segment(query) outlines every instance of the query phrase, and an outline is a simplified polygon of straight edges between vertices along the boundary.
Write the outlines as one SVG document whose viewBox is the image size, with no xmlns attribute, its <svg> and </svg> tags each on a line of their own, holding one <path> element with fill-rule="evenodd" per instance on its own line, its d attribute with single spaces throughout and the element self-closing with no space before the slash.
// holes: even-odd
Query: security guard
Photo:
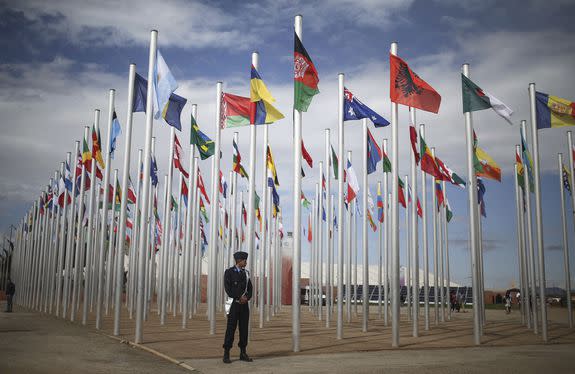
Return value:
<svg viewBox="0 0 575 374">
<path fill-rule="evenodd" d="M 223 363 L 231 363 L 229 354 L 233 343 L 236 327 L 239 321 L 239 332 L 240 336 L 238 345 L 241 351 L 240 356 L 240 360 L 249 362 L 253 361 L 246 352 L 246 348 L 248 341 L 249 307 L 248 303 L 252 296 L 252 283 L 245 268 L 248 256 L 246 252 L 239 251 L 234 253 L 235 266 L 228 268 L 224 274 L 224 288 L 229 298 L 233 299 L 227 318 L 227 326 L 223 348 L 224 348 Z"/>
</svg>

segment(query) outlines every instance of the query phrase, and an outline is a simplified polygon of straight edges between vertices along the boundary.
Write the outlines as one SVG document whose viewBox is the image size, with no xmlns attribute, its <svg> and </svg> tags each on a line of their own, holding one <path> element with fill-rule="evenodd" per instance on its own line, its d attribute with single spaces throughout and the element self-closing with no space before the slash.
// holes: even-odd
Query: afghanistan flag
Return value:
<svg viewBox="0 0 575 374">
<path fill-rule="evenodd" d="M 213 141 L 206 135 L 201 131 L 195 119 L 192 114 L 191 121 L 190 144 L 195 144 L 200 154 L 201 159 L 204 160 L 214 155 L 215 151 L 215 146 Z"/>
<path fill-rule="evenodd" d="M 227 93 L 222 93 L 221 106 L 221 112 L 220 127 L 223 129 L 233 127 L 248 126 L 250 123 L 250 110 L 251 102 L 249 97 L 243 97 Z"/>
<path fill-rule="evenodd" d="M 510 124 L 512 124 L 510 116 L 513 114 L 513 110 L 494 96 L 486 91 L 483 90 L 468 78 L 461 73 L 462 82 L 463 113 L 477 111 L 491 108 L 499 115 L 503 118 Z"/>
<path fill-rule="evenodd" d="M 558 97 L 539 92 L 536 92 L 536 105 L 537 125 L 537 129 L 551 128 L 569 126 L 575 126 L 575 103 Z"/>
<path fill-rule="evenodd" d="M 419 77 L 416 73 L 411 70 L 405 61 L 398 57 L 390 54 L 390 95 L 391 101 L 400 104 L 430 112 L 438 113 L 441 100 L 441 96 L 427 83 Z"/>
<path fill-rule="evenodd" d="M 294 31 L 294 39 L 295 43 L 294 50 L 294 108 L 301 112 L 306 112 L 314 95 L 319 93 L 318 85 L 319 79 L 318 73 L 312 61 L 297 34 Z"/>
</svg>

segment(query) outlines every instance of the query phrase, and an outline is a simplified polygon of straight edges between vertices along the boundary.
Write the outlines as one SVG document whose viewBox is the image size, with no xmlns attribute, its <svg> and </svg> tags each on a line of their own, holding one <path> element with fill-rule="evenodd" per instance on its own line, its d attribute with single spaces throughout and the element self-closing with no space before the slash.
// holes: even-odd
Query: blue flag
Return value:
<svg viewBox="0 0 575 374">
<path fill-rule="evenodd" d="M 380 148 L 377 144 L 371 133 L 368 128 L 367 133 L 368 133 L 367 146 L 367 153 L 368 157 L 367 162 L 367 174 L 370 174 L 376 171 L 376 167 L 378 162 L 382 160 L 382 152 Z"/>
<path fill-rule="evenodd" d="M 116 142 L 117 138 L 121 133 L 121 127 L 119 121 L 118 121 L 116 112 L 114 110 L 113 114 L 112 127 L 110 142 L 110 155 L 113 160 L 114 156 L 114 152 L 116 148 Z"/>
<path fill-rule="evenodd" d="M 480 205 L 481 215 L 485 217 L 486 217 L 486 212 L 484 199 L 484 195 L 486 191 L 486 189 L 483 183 L 481 178 L 477 178 L 478 198 L 478 204 Z"/>
<path fill-rule="evenodd" d="M 167 124 L 181 131 L 181 123 L 180 118 L 181 112 L 188 100 L 176 94 L 172 93 L 169 98 L 168 102 L 165 106 L 162 115 Z M 146 112 L 147 90 L 147 80 L 138 74 L 136 73 L 134 85 L 134 100 L 132 108 L 132 112 Z"/>
<path fill-rule="evenodd" d="M 150 171 L 150 175 L 152 183 L 154 187 L 157 187 L 158 183 L 157 169 L 157 165 L 155 156 L 153 156 L 151 160 L 150 167 L 151 167 Z"/>
<path fill-rule="evenodd" d="M 375 127 L 384 127 L 390 124 L 387 120 L 365 105 L 346 88 L 344 88 L 344 121 L 355 120 L 366 118 L 370 119 L 374 123 Z"/>
</svg>

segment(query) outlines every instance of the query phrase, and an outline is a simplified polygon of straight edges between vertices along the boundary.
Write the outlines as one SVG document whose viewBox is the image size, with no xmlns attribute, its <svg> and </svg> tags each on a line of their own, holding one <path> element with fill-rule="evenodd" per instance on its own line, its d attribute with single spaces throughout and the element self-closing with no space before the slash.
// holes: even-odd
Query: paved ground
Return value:
<svg viewBox="0 0 575 374">
<path fill-rule="evenodd" d="M 226 365 L 221 362 L 223 331 L 223 316 L 218 313 L 216 335 L 210 335 L 203 305 L 197 316 L 190 320 L 188 330 L 181 329 L 181 317 L 169 317 L 163 327 L 159 324 L 157 313 L 152 311 L 145 325 L 143 348 L 171 357 L 175 361 L 184 363 L 202 373 L 234 373 L 246 371 L 253 373 L 379 373 L 383 372 L 404 373 L 559 373 L 575 372 L 575 331 L 564 326 L 565 309 L 550 309 L 550 342 L 542 345 L 541 338 L 522 326 L 517 311 L 508 316 L 499 310 L 487 310 L 487 324 L 481 347 L 474 347 L 471 337 L 471 313 L 454 314 L 453 321 L 431 325 L 430 331 L 424 331 L 422 325 L 419 339 L 411 337 L 411 323 L 402 315 L 401 349 L 392 349 L 390 342 L 390 330 L 373 313 L 368 333 L 361 333 L 361 323 L 354 318 L 353 322 L 345 324 L 344 340 L 336 340 L 334 326 L 326 330 L 324 321 L 318 321 L 306 307 L 302 308 L 301 353 L 291 353 L 291 315 L 287 306 L 262 329 L 254 326 L 249 351 L 256 360 L 250 364 L 239 361 L 237 347 L 232 352 L 232 365 Z M 191 372 L 174 363 L 106 336 L 111 333 L 111 316 L 105 317 L 102 332 L 95 331 L 93 316 L 88 320 L 88 326 L 68 322 L 54 317 L 20 310 L 12 314 L 0 313 L 0 373 L 180 373 Z M 121 335 L 124 339 L 133 340 L 133 321 L 123 312 Z"/>
</svg>

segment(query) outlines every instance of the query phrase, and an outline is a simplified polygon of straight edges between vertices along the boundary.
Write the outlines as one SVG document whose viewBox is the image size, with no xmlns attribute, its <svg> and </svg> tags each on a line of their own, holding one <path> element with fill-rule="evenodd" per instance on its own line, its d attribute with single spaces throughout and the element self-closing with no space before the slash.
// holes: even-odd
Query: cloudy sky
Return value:
<svg viewBox="0 0 575 374">
<path fill-rule="evenodd" d="M 510 126 L 491 110 L 475 113 L 474 122 L 481 146 L 503 167 L 503 182 L 486 181 L 487 218 L 483 227 L 486 287 L 508 287 L 518 278 L 513 177 L 514 146 L 519 140 L 519 120 L 529 118 L 527 86 L 534 81 L 540 91 L 575 100 L 575 79 L 571 69 L 575 60 L 575 24 L 571 21 L 575 5 L 568 1 L 435 0 L 431 1 L 388 0 L 270 1 L 199 1 L 169 0 L 145 3 L 136 0 L 85 2 L 66 0 L 0 1 L 0 113 L 0 228 L 6 233 L 10 224 L 18 223 L 83 132 L 83 127 L 92 124 L 96 107 L 106 118 L 109 88 L 116 88 L 116 108 L 121 124 L 125 125 L 128 63 L 136 63 L 138 72 L 146 76 L 150 29 L 159 30 L 158 45 L 180 86 L 176 92 L 189 100 L 182 114 L 183 132 L 178 134 L 183 144 L 188 144 L 190 103 L 198 103 L 200 127 L 210 136 L 214 135 L 215 101 L 215 82 L 224 81 L 224 91 L 248 97 L 251 53 L 256 50 L 260 53 L 260 72 L 286 118 L 270 127 L 270 142 L 278 167 L 285 228 L 291 229 L 293 207 L 291 201 L 292 171 L 293 16 L 303 14 L 303 42 L 320 74 L 320 92 L 303 118 L 303 137 L 316 163 L 324 156 L 324 128 L 332 128 L 332 144 L 337 144 L 337 73 L 345 72 L 346 86 L 373 109 L 390 119 L 388 50 L 391 41 L 399 42 L 399 55 L 443 96 L 439 115 L 418 111 L 417 122 L 426 124 L 426 141 L 448 165 L 461 175 L 466 175 L 464 126 L 461 102 L 460 68 L 463 62 L 471 63 L 471 79 L 514 109 L 514 126 Z M 548 283 L 561 286 L 563 272 L 557 152 L 567 153 L 565 130 L 550 129 L 540 132 L 545 249 Z M 456 217 L 449 227 L 452 280 L 469 284 L 466 192 L 450 185 L 447 192 Z M 169 127 L 163 122 L 153 124 L 160 174 L 167 171 Z M 361 175 L 360 151 L 361 145 L 360 122 L 347 122 L 346 127 L 346 147 L 353 151 L 354 168 Z M 407 108 L 400 106 L 400 175 L 407 174 L 409 150 Z M 144 116 L 140 112 L 134 116 L 133 150 L 144 147 Z M 222 131 L 223 168 L 230 171 L 232 130 Z M 310 199 L 319 174 L 317 170 L 308 170 L 302 186 Z M 240 148 L 247 167 L 249 129 L 239 130 Z M 391 137 L 390 130 L 370 127 L 377 140 Z M 383 177 L 380 169 L 369 177 L 373 196 L 376 182 Z M 376 235 L 370 235 L 370 258 L 376 258 Z M 568 205 L 568 232 L 573 246 L 573 219 Z M 122 137 L 113 167 L 117 168 L 122 158 Z M 304 260 L 310 255 L 306 242 L 302 251 Z M 209 176 L 209 162 L 205 161 L 201 169 Z"/>
</svg>

